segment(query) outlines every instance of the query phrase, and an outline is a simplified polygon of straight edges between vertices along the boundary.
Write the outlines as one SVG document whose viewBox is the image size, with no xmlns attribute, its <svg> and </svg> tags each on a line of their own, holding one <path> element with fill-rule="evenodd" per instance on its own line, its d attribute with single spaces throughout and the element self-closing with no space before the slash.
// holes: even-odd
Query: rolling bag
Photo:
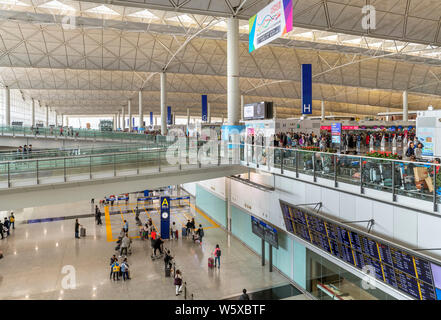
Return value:
<svg viewBox="0 0 441 320">
<path fill-rule="evenodd" d="M 187 230 L 184 226 L 182 229 L 182 237 L 186 237 L 187 235 Z"/>
<path fill-rule="evenodd" d="M 213 257 L 209 257 L 208 260 L 208 268 L 210 269 L 214 268 L 214 259 Z"/>
<path fill-rule="evenodd" d="M 165 277 L 170 277 L 171 275 L 171 268 L 165 267 Z"/>
<path fill-rule="evenodd" d="M 86 229 L 82 227 L 80 230 L 80 235 L 81 237 L 85 237 L 86 235 Z"/>
<path fill-rule="evenodd" d="M 175 232 L 175 238 L 178 239 L 179 238 L 179 234 L 177 229 Z"/>
</svg>

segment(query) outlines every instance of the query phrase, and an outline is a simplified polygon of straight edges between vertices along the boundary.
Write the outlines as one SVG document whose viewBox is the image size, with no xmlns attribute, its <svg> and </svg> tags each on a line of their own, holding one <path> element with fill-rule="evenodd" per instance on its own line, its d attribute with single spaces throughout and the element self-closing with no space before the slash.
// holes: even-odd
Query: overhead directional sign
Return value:
<svg viewBox="0 0 441 320">
<path fill-rule="evenodd" d="M 255 15 L 249 19 L 249 53 L 267 44 L 281 36 L 289 32 L 293 29 L 293 0 L 275 0 L 265 7 Z"/>
<path fill-rule="evenodd" d="M 301 78 L 302 94 L 302 114 L 312 114 L 312 65 L 310 64 L 302 64 L 302 74 Z"/>
</svg>

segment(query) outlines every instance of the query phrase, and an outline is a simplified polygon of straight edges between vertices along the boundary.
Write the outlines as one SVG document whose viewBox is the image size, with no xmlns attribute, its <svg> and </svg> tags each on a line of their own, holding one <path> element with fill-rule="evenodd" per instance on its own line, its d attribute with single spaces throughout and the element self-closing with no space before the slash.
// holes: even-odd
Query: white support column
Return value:
<svg viewBox="0 0 441 320">
<path fill-rule="evenodd" d="M 36 124 L 35 117 L 35 102 L 34 98 L 32 98 L 31 103 L 32 103 L 31 108 L 31 124 L 33 128 Z"/>
<path fill-rule="evenodd" d="M 408 121 L 408 94 L 407 90 L 403 92 L 403 121 Z"/>
<path fill-rule="evenodd" d="M 117 114 L 117 128 L 119 129 L 121 128 L 121 124 L 120 111 L 118 111 Z"/>
<path fill-rule="evenodd" d="M 54 111 L 55 115 L 55 127 L 58 127 L 58 115 L 57 111 Z"/>
<path fill-rule="evenodd" d="M 325 119 L 325 104 L 324 100 L 321 100 L 321 121 L 324 121 Z"/>
<path fill-rule="evenodd" d="M 66 127 L 69 127 L 69 118 L 66 114 L 65 120 L 67 121 L 65 121 L 66 125 Z"/>
<path fill-rule="evenodd" d="M 45 109 L 45 114 L 46 112 L 45 117 L 46 115 L 45 119 L 46 118 L 45 126 L 48 127 L 49 127 L 49 108 L 46 104 Z M 40 104 L 41 107 L 41 100 L 39 104 Z"/>
<path fill-rule="evenodd" d="M 114 113 L 113 118 L 113 130 L 116 131 L 117 127 L 116 120 L 116 116 Z"/>
<path fill-rule="evenodd" d="M 11 117 L 10 98 L 10 91 L 9 87 L 5 87 L 5 124 L 6 126 L 10 126 L 11 124 Z"/>
<path fill-rule="evenodd" d="M 142 91 L 139 91 L 138 94 L 139 115 L 139 124 L 138 128 L 144 128 L 143 117 L 142 95 Z"/>
<path fill-rule="evenodd" d="M 234 125 L 239 123 L 241 113 L 240 106 L 239 70 L 239 26 L 238 19 L 233 17 L 228 18 L 227 41 L 227 93 L 228 125 Z"/>
<path fill-rule="evenodd" d="M 390 117 L 388 114 L 386 117 L 386 122 L 390 121 Z M 387 107 L 386 112 L 389 113 L 390 111 L 389 107 L 388 109 Z"/>
<path fill-rule="evenodd" d="M 61 114 L 61 126 L 64 127 L 64 114 Z"/>
<path fill-rule="evenodd" d="M 209 124 L 211 124 L 211 104 L 209 103 L 207 103 L 207 107 L 208 119 L 207 119 Z"/>
<path fill-rule="evenodd" d="M 161 110 L 161 134 L 166 136 L 167 132 L 167 108 L 166 101 L 167 97 L 166 86 L 166 74 L 167 73 L 163 72 L 160 75 L 160 100 L 161 106 L 160 104 Z"/>
<path fill-rule="evenodd" d="M 133 131 L 132 130 L 132 118 L 131 105 L 131 101 L 129 98 L 128 103 L 128 109 L 129 125 L 129 132 Z"/>
<path fill-rule="evenodd" d="M 125 109 L 126 108 L 122 107 L 122 129 L 124 132 L 125 128 Z"/>
</svg>

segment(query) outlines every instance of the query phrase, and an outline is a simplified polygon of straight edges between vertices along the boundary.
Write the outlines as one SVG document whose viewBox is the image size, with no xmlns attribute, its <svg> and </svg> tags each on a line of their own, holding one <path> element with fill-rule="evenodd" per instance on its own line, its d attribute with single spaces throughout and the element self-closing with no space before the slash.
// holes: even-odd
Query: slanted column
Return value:
<svg viewBox="0 0 441 320">
<path fill-rule="evenodd" d="M 207 108 L 208 118 L 207 120 L 209 121 L 207 121 L 210 125 L 211 123 L 211 104 L 209 103 L 207 103 Z"/>
<path fill-rule="evenodd" d="M 227 98 L 228 120 L 228 125 L 233 125 L 238 124 L 241 116 L 240 103 L 239 73 L 239 26 L 238 19 L 233 17 L 228 18 L 227 39 Z"/>
<path fill-rule="evenodd" d="M 45 109 L 45 116 L 46 120 L 45 125 L 47 127 L 49 127 L 49 108 L 46 104 Z M 41 105 L 41 100 L 40 102 L 40 107 Z"/>
<path fill-rule="evenodd" d="M 167 109 L 166 102 L 167 98 L 166 85 L 166 74 L 167 73 L 163 72 L 160 75 L 160 90 L 161 116 L 161 134 L 166 136 L 167 132 Z"/>
<path fill-rule="evenodd" d="M 408 121 L 408 93 L 406 89 L 403 93 L 403 121 Z"/>
<path fill-rule="evenodd" d="M 143 114 L 142 97 L 142 91 L 139 91 L 138 94 L 139 115 L 139 125 L 138 127 L 139 129 L 144 128 Z"/>
<path fill-rule="evenodd" d="M 187 125 L 190 124 L 190 110 L 191 109 L 187 108 Z"/>
<path fill-rule="evenodd" d="M 323 99 L 321 102 L 321 121 L 324 121 L 325 119 L 325 103 Z"/>
<path fill-rule="evenodd" d="M 33 97 L 31 100 L 32 105 L 31 106 L 31 125 L 33 128 L 36 124 L 35 117 L 35 101 Z"/>
<path fill-rule="evenodd" d="M 122 111 L 122 129 L 124 132 L 125 128 L 125 109 L 123 106 Z"/>
<path fill-rule="evenodd" d="M 5 87 L 5 124 L 6 126 L 10 126 L 11 124 L 11 117 L 10 98 L 10 91 L 9 87 Z"/>
<path fill-rule="evenodd" d="M 129 132 L 133 131 L 132 130 L 132 116 L 131 105 L 131 101 L 129 98 L 128 103 L 128 110 L 129 126 Z"/>
</svg>

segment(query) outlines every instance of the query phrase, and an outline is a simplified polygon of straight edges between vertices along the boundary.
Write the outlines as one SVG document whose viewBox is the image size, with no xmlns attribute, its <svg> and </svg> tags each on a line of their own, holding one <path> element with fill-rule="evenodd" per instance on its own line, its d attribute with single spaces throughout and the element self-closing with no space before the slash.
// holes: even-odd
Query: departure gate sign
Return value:
<svg viewBox="0 0 441 320">
<path fill-rule="evenodd" d="M 249 53 L 267 44 L 283 35 L 289 33 L 293 28 L 293 0 L 275 0 L 261 10 L 255 15 L 249 19 Z"/>
</svg>

